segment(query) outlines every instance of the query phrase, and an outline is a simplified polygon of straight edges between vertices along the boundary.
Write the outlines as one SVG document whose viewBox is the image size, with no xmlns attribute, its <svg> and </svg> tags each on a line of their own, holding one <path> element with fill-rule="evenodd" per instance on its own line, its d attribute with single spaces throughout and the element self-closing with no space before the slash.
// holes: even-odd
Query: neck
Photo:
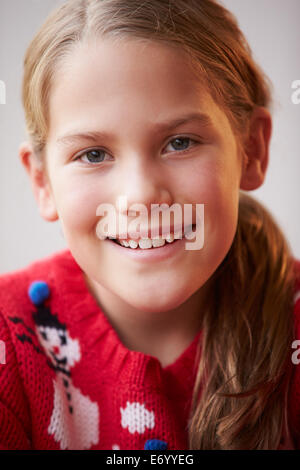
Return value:
<svg viewBox="0 0 300 470">
<path fill-rule="evenodd" d="M 121 342 L 130 350 L 137 351 L 156 357 L 160 362 L 163 368 L 177 359 L 190 344 L 201 329 L 204 295 L 207 291 L 207 283 L 202 288 L 198 290 L 182 304 L 176 308 L 165 312 L 147 312 L 138 310 L 125 302 L 119 297 L 109 291 L 101 285 L 90 279 L 85 277 L 88 288 L 96 299 L 101 309 L 104 313 L 115 330 Z"/>
</svg>

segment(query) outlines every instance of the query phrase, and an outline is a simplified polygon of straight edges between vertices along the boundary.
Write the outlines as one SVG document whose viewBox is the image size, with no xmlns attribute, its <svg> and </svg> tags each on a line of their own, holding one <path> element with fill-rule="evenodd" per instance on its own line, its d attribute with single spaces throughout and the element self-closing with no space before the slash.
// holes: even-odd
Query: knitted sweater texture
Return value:
<svg viewBox="0 0 300 470">
<path fill-rule="evenodd" d="M 156 357 L 127 349 L 88 289 L 82 272 L 69 250 L 64 250 L 35 262 L 23 269 L 0 276 L 0 449 L 37 449 L 41 450 L 70 449 L 136 450 L 153 449 L 188 450 L 188 420 L 196 371 L 195 357 L 197 345 L 201 337 L 201 330 L 197 333 L 188 348 L 170 365 L 163 367 Z M 300 365 L 293 365 L 293 373 L 289 389 L 288 412 L 291 435 L 283 434 L 281 448 L 300 448 Z M 294 338 L 300 340 L 300 275 L 295 279 L 294 302 Z M 37 281 L 42 281 L 50 291 L 43 301 L 29 292 Z M 297 272 L 300 272 L 300 262 L 296 260 Z"/>
</svg>

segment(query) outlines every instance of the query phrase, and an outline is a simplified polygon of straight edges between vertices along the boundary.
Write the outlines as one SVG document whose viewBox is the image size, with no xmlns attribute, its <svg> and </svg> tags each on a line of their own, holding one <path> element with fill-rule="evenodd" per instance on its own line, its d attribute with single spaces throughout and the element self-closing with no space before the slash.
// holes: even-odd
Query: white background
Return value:
<svg viewBox="0 0 300 470">
<path fill-rule="evenodd" d="M 62 2 L 58 0 L 0 0 L 0 79 L 6 83 L 6 104 L 0 106 L 0 273 L 11 271 L 24 267 L 33 261 L 66 247 L 59 222 L 52 223 L 46 222 L 40 217 L 27 175 L 19 160 L 18 153 L 19 144 L 26 138 L 24 116 L 21 101 L 22 66 L 25 51 L 30 41 L 50 11 Z M 271 212 L 283 230 L 295 256 L 300 259 L 299 185 L 300 165 L 299 153 L 300 135 L 300 105 L 293 104 L 291 100 L 292 90 L 291 85 L 294 80 L 300 80 L 300 0 L 223 0 L 223 4 L 235 14 L 244 33 L 253 51 L 254 57 L 270 78 L 274 86 L 273 134 L 271 142 L 269 166 L 264 186 L 250 193 L 260 200 Z"/>
</svg>

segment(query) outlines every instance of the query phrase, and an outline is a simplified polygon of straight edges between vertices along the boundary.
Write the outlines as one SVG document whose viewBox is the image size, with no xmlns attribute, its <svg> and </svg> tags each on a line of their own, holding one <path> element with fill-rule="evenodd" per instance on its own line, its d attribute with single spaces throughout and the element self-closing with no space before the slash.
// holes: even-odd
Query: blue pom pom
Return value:
<svg viewBox="0 0 300 470">
<path fill-rule="evenodd" d="M 50 292 L 49 288 L 46 282 L 42 281 L 36 281 L 32 283 L 31 284 L 29 288 L 28 293 L 28 294 L 31 300 L 35 305 L 39 305 L 43 303 L 49 296 Z"/>
<path fill-rule="evenodd" d="M 144 448 L 144 450 L 166 450 L 167 448 L 167 443 L 164 441 L 156 439 L 150 439 L 146 441 Z"/>
</svg>

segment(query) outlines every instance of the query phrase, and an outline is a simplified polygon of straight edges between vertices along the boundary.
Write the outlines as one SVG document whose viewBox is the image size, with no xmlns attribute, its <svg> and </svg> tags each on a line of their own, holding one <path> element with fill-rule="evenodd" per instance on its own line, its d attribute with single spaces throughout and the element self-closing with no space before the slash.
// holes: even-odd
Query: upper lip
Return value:
<svg viewBox="0 0 300 470">
<path fill-rule="evenodd" d="M 153 237 L 157 236 L 161 237 L 166 236 L 170 234 L 176 234 L 181 231 L 181 236 L 185 235 L 184 234 L 184 225 L 176 226 L 174 228 L 174 225 L 170 225 L 169 227 L 159 227 L 159 229 L 153 229 L 153 233 L 154 233 Z M 129 233 L 123 232 L 125 233 L 116 234 L 116 236 L 114 236 L 108 235 L 108 238 L 121 239 L 125 240 L 130 239 L 138 240 L 142 238 L 152 238 L 151 235 L 151 227 L 148 231 L 148 232 L 147 236 L 145 236 L 143 231 L 137 232 L 130 232 L 130 236 L 129 237 Z M 187 227 L 187 231 L 191 229 L 193 224 L 189 224 Z"/>
</svg>

